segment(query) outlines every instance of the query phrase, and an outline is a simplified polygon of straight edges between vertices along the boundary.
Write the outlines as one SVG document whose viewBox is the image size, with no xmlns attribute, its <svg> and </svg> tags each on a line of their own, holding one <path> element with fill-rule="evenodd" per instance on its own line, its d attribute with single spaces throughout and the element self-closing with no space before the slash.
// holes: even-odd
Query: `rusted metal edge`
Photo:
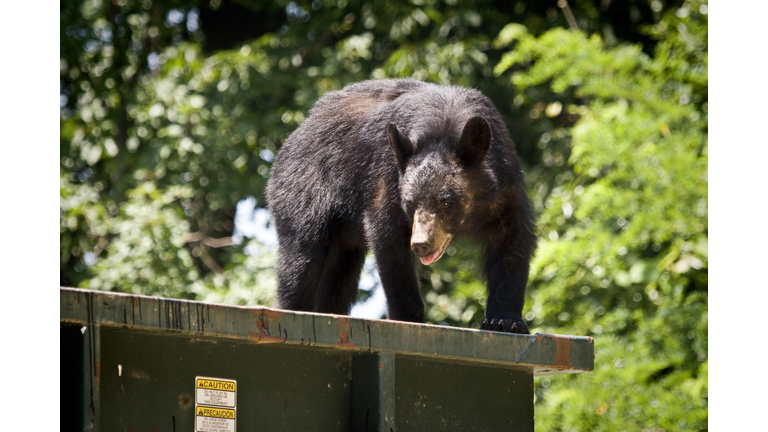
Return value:
<svg viewBox="0 0 768 432">
<path fill-rule="evenodd" d="M 594 366 L 594 348 L 592 338 L 549 334 L 521 335 L 492 332 L 471 329 L 383 320 L 358 319 L 345 316 L 289 311 L 260 307 L 246 307 L 214 304 L 183 300 L 61 287 L 60 292 L 60 321 L 65 322 L 159 332 L 245 340 L 255 343 L 279 343 L 358 351 L 386 351 L 398 354 L 476 363 L 488 363 L 531 370 L 535 376 L 592 371 Z"/>
</svg>

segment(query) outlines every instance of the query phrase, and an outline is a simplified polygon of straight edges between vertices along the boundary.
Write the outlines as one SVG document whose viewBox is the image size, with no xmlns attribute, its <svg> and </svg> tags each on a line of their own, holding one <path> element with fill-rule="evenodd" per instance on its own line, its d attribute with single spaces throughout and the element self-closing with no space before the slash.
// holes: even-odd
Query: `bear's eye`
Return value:
<svg viewBox="0 0 768 432">
<path fill-rule="evenodd" d="M 451 203 L 451 202 L 447 200 L 443 200 L 445 201 L 442 201 L 442 204 L 443 208 L 447 208 L 450 207 Z"/>
<path fill-rule="evenodd" d="M 410 210 L 411 209 L 413 208 L 413 202 L 411 200 L 407 200 L 405 203 L 406 208 Z"/>
</svg>

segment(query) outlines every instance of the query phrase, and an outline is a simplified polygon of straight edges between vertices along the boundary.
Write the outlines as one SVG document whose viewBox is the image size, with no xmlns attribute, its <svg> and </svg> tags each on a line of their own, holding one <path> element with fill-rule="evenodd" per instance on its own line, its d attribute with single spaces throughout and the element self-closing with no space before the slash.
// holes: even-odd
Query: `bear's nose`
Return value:
<svg viewBox="0 0 768 432">
<path fill-rule="evenodd" d="M 412 243 L 411 245 L 411 249 L 417 256 L 422 257 L 427 255 L 431 248 L 429 244 L 425 242 L 421 242 L 417 243 Z"/>
</svg>

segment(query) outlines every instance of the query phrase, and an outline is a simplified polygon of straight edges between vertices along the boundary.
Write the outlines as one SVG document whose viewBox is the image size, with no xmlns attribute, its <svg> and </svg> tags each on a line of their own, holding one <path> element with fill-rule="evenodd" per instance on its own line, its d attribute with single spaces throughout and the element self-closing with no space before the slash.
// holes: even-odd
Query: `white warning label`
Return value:
<svg viewBox="0 0 768 432">
<path fill-rule="evenodd" d="M 197 376 L 195 380 L 195 432 L 236 432 L 236 407 L 237 381 L 228 379 Z"/>
<path fill-rule="evenodd" d="M 196 426 L 195 430 L 199 432 L 235 432 L 236 410 L 232 409 L 215 408 L 211 407 L 198 406 L 196 409 Z"/>
<path fill-rule="evenodd" d="M 225 407 L 236 407 L 236 381 L 216 378 L 197 377 L 195 386 L 196 404 L 201 405 L 205 405 Z"/>
</svg>

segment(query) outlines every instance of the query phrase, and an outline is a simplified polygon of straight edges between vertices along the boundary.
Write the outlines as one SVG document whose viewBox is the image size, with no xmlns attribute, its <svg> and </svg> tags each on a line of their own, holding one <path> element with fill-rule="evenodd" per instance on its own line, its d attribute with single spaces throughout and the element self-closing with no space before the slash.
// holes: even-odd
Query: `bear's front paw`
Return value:
<svg viewBox="0 0 768 432">
<path fill-rule="evenodd" d="M 506 319 L 484 319 L 481 325 L 482 330 L 496 331 L 523 334 L 530 334 L 526 323 L 524 320 Z"/>
</svg>

